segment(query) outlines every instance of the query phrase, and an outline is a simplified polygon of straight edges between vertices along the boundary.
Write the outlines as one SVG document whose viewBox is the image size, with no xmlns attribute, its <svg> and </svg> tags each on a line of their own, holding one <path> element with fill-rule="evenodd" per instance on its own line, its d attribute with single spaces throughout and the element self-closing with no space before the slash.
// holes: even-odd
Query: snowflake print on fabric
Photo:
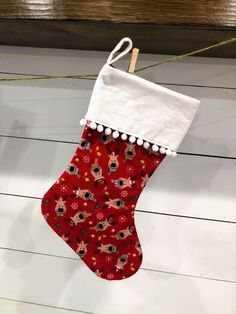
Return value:
<svg viewBox="0 0 236 314">
<path fill-rule="evenodd" d="M 114 48 L 98 75 L 93 90 L 86 115 L 79 123 L 85 127 L 76 151 L 66 169 L 43 197 L 42 204 L 42 213 L 49 226 L 65 241 L 92 271 L 99 277 L 108 280 L 119 280 L 127 278 L 136 273 L 142 263 L 142 250 L 138 237 L 134 218 L 135 208 L 140 194 L 145 187 L 149 179 L 166 156 L 176 156 L 178 148 L 188 130 L 199 107 L 200 101 L 168 89 L 153 82 L 116 68 L 113 64 L 132 49 L 132 40 L 126 36 Z M 122 48 L 123 43 L 128 43 L 127 47 L 115 57 L 115 53 Z"/>
<path fill-rule="evenodd" d="M 149 152 L 144 148 L 137 145 L 128 143 L 120 139 L 114 139 L 86 126 L 79 144 L 74 155 L 67 168 L 56 182 L 44 196 L 42 203 L 42 212 L 46 221 L 50 226 L 76 253 L 97 276 L 109 280 L 124 279 L 134 274 L 140 267 L 142 260 L 142 252 L 134 222 L 134 211 L 139 195 L 157 166 L 164 159 L 165 155 Z"/>
</svg>

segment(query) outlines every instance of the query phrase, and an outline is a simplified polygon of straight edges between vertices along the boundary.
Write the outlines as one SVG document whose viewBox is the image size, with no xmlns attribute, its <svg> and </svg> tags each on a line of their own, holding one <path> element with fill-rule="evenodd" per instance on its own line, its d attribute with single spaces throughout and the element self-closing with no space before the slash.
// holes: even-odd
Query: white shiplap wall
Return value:
<svg viewBox="0 0 236 314">
<path fill-rule="evenodd" d="M 136 215 L 136 221 L 144 251 L 144 259 L 141 270 L 131 278 L 120 282 L 107 282 L 94 276 L 65 244 L 48 227 L 41 216 L 40 198 L 60 175 L 72 157 L 82 130 L 78 123 L 86 111 L 94 83 L 94 79 L 80 79 L 1 82 L 0 87 L 0 281 L 0 314 L 58 314 L 76 312 L 81 313 L 116 314 L 236 314 L 236 308 L 236 141 L 236 63 L 234 59 L 216 59 L 191 57 L 176 63 L 167 64 L 138 73 L 144 78 L 201 100 L 200 110 L 180 148 L 181 153 L 176 158 L 166 160 L 150 180 L 138 203 Z M 1 76 L 6 76 L 26 73 L 37 74 L 60 74 L 95 73 L 99 71 L 110 52 L 75 51 L 1 46 L 0 51 L 0 66 Z M 166 56 L 139 54 L 138 67 L 160 60 Z M 125 70 L 129 61 L 126 55 L 116 66 Z"/>
</svg>

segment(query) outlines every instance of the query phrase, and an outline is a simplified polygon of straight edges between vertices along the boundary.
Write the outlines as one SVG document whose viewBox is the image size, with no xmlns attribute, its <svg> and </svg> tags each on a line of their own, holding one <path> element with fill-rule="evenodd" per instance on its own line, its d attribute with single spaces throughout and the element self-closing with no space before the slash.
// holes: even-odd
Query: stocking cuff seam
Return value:
<svg viewBox="0 0 236 314">
<path fill-rule="evenodd" d="M 145 79 L 118 69 L 109 64 L 105 64 L 99 73 L 93 89 L 86 117 L 88 121 L 99 123 L 101 125 L 131 136 L 131 143 L 134 137 L 140 139 L 139 143 L 143 140 L 154 145 L 153 150 L 157 151 L 160 146 L 167 149 L 173 151 L 177 150 L 191 124 L 200 104 L 199 100 L 176 92 L 161 86 Z"/>
</svg>

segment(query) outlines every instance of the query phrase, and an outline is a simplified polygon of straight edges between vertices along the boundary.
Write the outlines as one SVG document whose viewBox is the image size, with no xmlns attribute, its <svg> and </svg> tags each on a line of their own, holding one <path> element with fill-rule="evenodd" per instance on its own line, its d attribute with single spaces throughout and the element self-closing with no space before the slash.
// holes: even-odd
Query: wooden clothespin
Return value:
<svg viewBox="0 0 236 314">
<path fill-rule="evenodd" d="M 132 74 L 134 73 L 137 59 L 139 51 L 139 49 L 137 48 L 133 48 L 131 56 L 131 58 L 128 70 L 127 72 L 131 73 Z"/>
</svg>

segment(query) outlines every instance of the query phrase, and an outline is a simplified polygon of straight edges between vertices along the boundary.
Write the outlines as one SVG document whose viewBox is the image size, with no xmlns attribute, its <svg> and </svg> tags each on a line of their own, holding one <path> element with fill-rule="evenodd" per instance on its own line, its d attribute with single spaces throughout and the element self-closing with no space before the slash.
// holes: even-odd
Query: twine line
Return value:
<svg viewBox="0 0 236 314">
<path fill-rule="evenodd" d="M 134 71 L 136 73 L 144 70 L 150 68 L 164 64 L 176 61 L 188 56 L 190 56 L 207 51 L 211 49 L 236 42 L 236 36 L 235 38 L 231 38 L 203 48 L 199 49 L 180 55 L 168 58 L 158 62 L 139 68 Z M 0 81 L 20 81 L 31 80 L 52 79 L 62 79 L 69 78 L 76 79 L 80 78 L 97 77 L 99 73 L 89 73 L 87 74 L 78 74 L 72 75 L 74 74 L 66 75 L 33 75 L 35 76 L 25 74 L 24 76 L 10 77 L 0 78 Z"/>
</svg>

